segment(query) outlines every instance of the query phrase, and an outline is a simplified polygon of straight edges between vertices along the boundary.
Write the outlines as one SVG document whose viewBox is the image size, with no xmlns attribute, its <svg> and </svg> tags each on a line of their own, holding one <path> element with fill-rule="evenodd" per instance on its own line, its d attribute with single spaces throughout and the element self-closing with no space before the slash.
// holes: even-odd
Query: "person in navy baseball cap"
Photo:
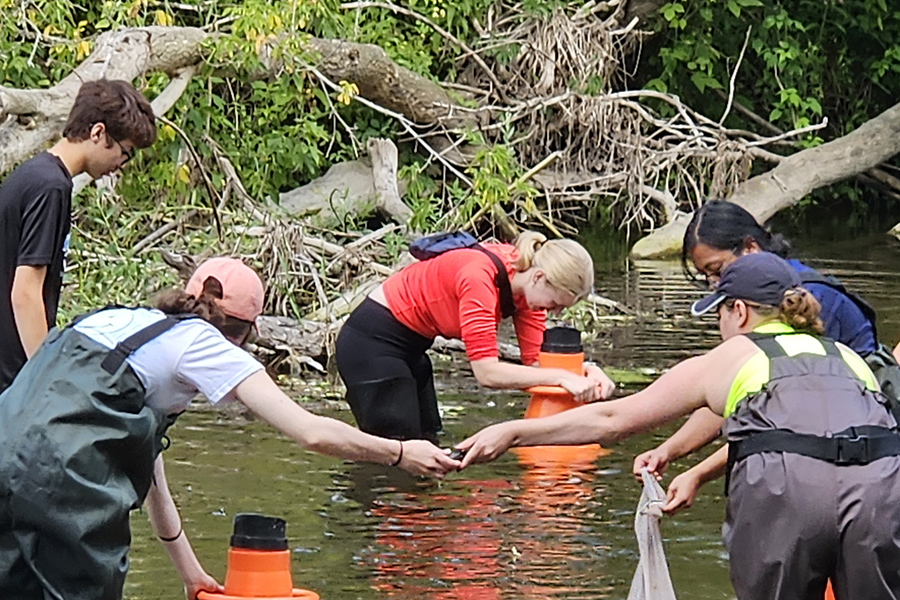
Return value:
<svg viewBox="0 0 900 600">
<path fill-rule="evenodd" d="M 824 597 L 828 579 L 841 600 L 897 600 L 900 587 L 900 543 L 895 524 L 900 522 L 900 441 L 897 418 L 890 411 L 876 379 L 864 360 L 848 347 L 824 337 L 819 304 L 784 261 L 771 254 L 748 254 L 736 258 L 725 270 L 715 292 L 693 305 L 695 315 L 717 309 L 722 342 L 707 353 L 681 361 L 644 389 L 624 399 L 585 404 L 554 415 L 493 424 L 456 445 L 465 452 L 460 467 L 491 461 L 512 447 L 573 446 L 596 443 L 605 446 L 690 414 L 688 424 L 668 447 L 657 451 L 653 466 L 643 466 L 640 475 L 660 477 L 668 462 L 683 455 L 683 450 L 712 440 L 705 422 L 713 417 L 727 442 L 706 459 L 673 479 L 661 510 L 668 513 L 691 506 L 701 485 L 724 474 L 728 477 L 723 541 L 729 557 L 732 586 L 737 600 L 789 600 Z"/>
<path fill-rule="evenodd" d="M 718 284 L 713 292 L 692 305 L 691 310 L 692 315 L 699 316 L 715 309 L 728 298 L 739 299 L 767 306 L 780 306 L 785 291 L 799 286 L 801 282 L 797 274 L 786 261 L 772 253 L 760 252 L 743 255 L 726 267 Z"/>
</svg>

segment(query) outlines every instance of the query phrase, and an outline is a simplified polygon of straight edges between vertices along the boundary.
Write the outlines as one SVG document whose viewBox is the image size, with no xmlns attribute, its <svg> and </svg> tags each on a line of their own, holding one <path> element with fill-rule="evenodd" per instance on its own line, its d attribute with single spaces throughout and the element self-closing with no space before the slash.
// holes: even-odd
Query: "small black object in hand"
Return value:
<svg viewBox="0 0 900 600">
<path fill-rule="evenodd" d="M 453 449 L 449 455 L 450 458 L 458 461 L 463 459 L 466 454 L 466 450 L 460 449 Z"/>
</svg>

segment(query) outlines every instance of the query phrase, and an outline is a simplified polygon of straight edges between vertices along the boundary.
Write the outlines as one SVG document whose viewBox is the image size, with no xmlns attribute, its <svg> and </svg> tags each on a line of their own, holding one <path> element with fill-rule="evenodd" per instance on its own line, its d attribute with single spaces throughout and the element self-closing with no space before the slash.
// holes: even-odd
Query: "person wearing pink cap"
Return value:
<svg viewBox="0 0 900 600">
<path fill-rule="evenodd" d="M 411 473 L 440 477 L 461 465 L 440 449 L 422 440 L 398 442 L 366 434 L 343 422 L 311 414 L 287 397 L 252 356 L 241 348 L 263 307 L 264 287 L 256 273 L 235 258 L 215 258 L 202 263 L 184 289 L 162 292 L 153 308 L 106 308 L 79 317 L 62 329 L 54 329 L 0 398 L 0 598 L 121 599 L 130 545 L 129 512 L 145 503 L 150 521 L 185 583 L 187 597 L 192 600 L 200 590 L 221 592 L 223 588 L 205 572 L 193 552 L 166 483 L 161 452 L 167 445 L 166 431 L 199 391 L 215 406 L 235 399 L 308 450 L 346 459 L 398 466 Z"/>
</svg>

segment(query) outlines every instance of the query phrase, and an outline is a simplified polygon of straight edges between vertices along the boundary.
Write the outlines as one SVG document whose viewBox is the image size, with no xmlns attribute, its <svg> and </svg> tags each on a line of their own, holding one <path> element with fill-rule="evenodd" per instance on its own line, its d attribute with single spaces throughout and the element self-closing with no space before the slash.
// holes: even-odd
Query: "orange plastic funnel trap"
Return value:
<svg viewBox="0 0 900 600">
<path fill-rule="evenodd" d="M 198 600 L 246 600 L 263 598 L 276 599 L 303 598 L 307 600 L 320 600 L 317 593 L 293 588 L 290 567 L 290 553 L 286 536 L 286 524 L 283 519 L 255 514 L 237 514 L 234 520 L 234 532 L 231 538 L 228 554 L 228 563 L 223 594 L 204 592 L 198 594 Z"/>
<path fill-rule="evenodd" d="M 580 332 L 576 329 L 570 327 L 560 326 L 545 330 L 539 356 L 539 366 L 543 368 L 558 368 L 567 370 L 578 375 L 583 374 L 583 364 L 584 356 Z"/>
<path fill-rule="evenodd" d="M 545 330 L 539 358 L 539 367 L 563 369 L 579 375 L 583 375 L 583 366 L 584 356 L 580 331 L 570 327 L 555 327 Z M 532 467 L 550 467 L 556 469 L 565 469 L 569 466 L 584 465 L 590 464 L 602 454 L 609 453 L 596 444 L 574 446 L 518 448 L 513 450 L 522 462 Z M 553 415 L 580 405 L 568 391 L 559 386 L 536 386 L 528 389 L 531 394 L 531 399 L 524 418 L 535 418 Z"/>
<path fill-rule="evenodd" d="M 543 341 L 538 359 L 539 367 L 563 369 L 578 375 L 582 375 L 584 355 L 579 331 L 573 328 L 561 326 L 548 329 L 544 332 Z M 525 414 L 525 418 L 532 418 L 552 415 L 574 407 L 579 404 L 569 392 L 560 386 L 536 386 L 527 390 L 532 394 L 530 402 Z"/>
</svg>

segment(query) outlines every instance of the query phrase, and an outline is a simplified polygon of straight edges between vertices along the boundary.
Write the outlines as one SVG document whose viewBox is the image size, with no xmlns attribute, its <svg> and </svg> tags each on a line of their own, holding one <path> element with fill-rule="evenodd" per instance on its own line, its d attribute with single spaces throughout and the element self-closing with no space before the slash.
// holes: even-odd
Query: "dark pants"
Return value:
<svg viewBox="0 0 900 600">
<path fill-rule="evenodd" d="M 437 432 L 441 430 L 441 421 L 438 409 L 431 362 L 426 352 L 433 340 L 420 335 L 399 322 L 385 306 L 367 298 L 351 315 L 340 331 L 336 345 L 336 359 L 338 370 L 347 388 L 346 398 L 360 429 L 371 434 L 398 439 L 436 439 Z"/>
<path fill-rule="evenodd" d="M 827 581 L 831 579 L 837 600 L 900 600 L 900 457 L 886 457 L 866 465 L 838 466 L 817 459 L 791 454 L 763 453 L 748 457 L 736 465 L 732 475 L 723 537 L 729 555 L 732 584 L 739 600 L 822 600 Z"/>
</svg>

